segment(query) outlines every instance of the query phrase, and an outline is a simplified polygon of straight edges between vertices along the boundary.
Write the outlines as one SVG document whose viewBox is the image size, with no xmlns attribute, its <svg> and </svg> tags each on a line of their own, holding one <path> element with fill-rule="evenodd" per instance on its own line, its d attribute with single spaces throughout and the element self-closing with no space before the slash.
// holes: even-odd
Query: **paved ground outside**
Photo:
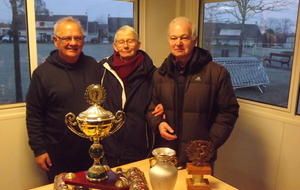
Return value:
<svg viewBox="0 0 300 190">
<path fill-rule="evenodd" d="M 270 67 L 266 67 L 266 73 L 269 79 L 269 84 L 265 85 L 266 86 L 261 88 L 265 91 L 262 94 L 259 89 L 255 86 L 251 87 L 243 88 L 236 89 L 235 92 L 237 96 L 246 99 L 253 100 L 264 103 L 275 105 L 282 107 L 287 107 L 288 98 L 288 94 L 290 85 L 290 78 L 291 72 L 283 69 Z"/>
<path fill-rule="evenodd" d="M 286 65 L 281 66 L 281 64 L 277 62 L 272 62 L 271 66 L 268 62 L 264 62 L 265 70 L 266 74 L 269 79 L 269 84 L 261 86 L 263 92 L 262 94 L 257 86 L 247 87 L 243 88 L 239 88 L 235 90 L 236 96 L 240 98 L 246 99 L 282 107 L 287 107 L 289 89 L 290 85 L 291 71 L 292 62 L 291 60 L 289 69 Z M 267 55 L 274 50 L 275 52 L 284 51 L 292 51 L 285 49 L 278 49 L 273 50 L 269 48 L 266 50 L 256 50 L 258 49 L 253 50 L 252 48 L 247 48 L 243 53 L 243 57 L 258 57 L 262 58 L 262 57 Z M 228 49 L 228 54 L 229 58 L 238 56 L 238 47 L 234 48 Z M 213 56 L 217 57 L 221 56 L 222 49 L 213 49 L 212 52 Z M 252 55 L 256 52 L 260 52 L 260 55 Z"/>
</svg>

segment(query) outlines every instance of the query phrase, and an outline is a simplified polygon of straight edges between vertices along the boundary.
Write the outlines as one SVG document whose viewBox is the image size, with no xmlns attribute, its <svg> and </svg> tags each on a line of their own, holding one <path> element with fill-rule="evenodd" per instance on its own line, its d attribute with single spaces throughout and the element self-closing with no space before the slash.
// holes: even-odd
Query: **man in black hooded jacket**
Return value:
<svg viewBox="0 0 300 190">
<path fill-rule="evenodd" d="M 52 51 L 46 60 L 34 70 L 26 99 L 26 122 L 29 139 L 29 144 L 34 153 L 36 163 L 40 169 L 47 171 L 48 181 L 53 182 L 55 176 L 63 172 L 74 172 L 85 171 L 91 166 L 93 161 L 90 157 L 88 151 L 92 143 L 88 139 L 80 137 L 67 128 L 64 119 L 67 113 L 72 112 L 76 115 L 85 110 L 90 106 L 85 100 L 84 95 L 86 88 L 91 84 L 100 83 L 100 74 L 99 65 L 95 59 L 89 56 L 84 55 L 82 51 L 84 43 L 84 32 L 79 22 L 71 17 L 67 17 L 60 20 L 55 24 L 53 40 L 57 50 Z"/>
</svg>

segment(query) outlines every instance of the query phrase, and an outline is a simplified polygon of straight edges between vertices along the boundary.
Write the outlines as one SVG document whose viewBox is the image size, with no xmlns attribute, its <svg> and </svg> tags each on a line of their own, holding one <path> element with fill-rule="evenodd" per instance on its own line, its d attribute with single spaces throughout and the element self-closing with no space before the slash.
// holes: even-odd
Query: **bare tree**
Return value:
<svg viewBox="0 0 300 190">
<path fill-rule="evenodd" d="M 266 22 L 265 21 L 265 25 L 266 29 L 273 29 L 271 30 L 276 31 L 276 27 L 277 29 L 279 25 L 279 21 L 280 22 L 278 18 L 268 18 Z"/>
<path fill-rule="evenodd" d="M 209 4 L 205 4 L 205 9 L 204 15 L 205 13 L 204 20 L 205 24 L 204 33 L 207 34 L 205 39 L 203 39 L 205 43 L 207 46 L 206 48 L 209 50 L 213 49 L 212 48 L 211 42 L 214 37 L 213 35 L 215 34 L 215 23 L 222 22 L 218 19 L 222 17 L 220 15 L 223 13 L 220 11 L 221 3 L 207 3 Z"/>
<path fill-rule="evenodd" d="M 22 85 L 21 75 L 20 58 L 19 37 L 19 33 L 18 24 L 19 15 L 25 15 L 25 1 L 23 0 L 9 0 L 10 6 L 11 4 L 12 14 L 12 22 L 10 32 L 10 36 L 11 34 L 13 38 L 14 54 L 14 68 L 15 78 L 16 98 L 16 102 L 22 102 L 23 100 Z M 49 15 L 49 11 L 45 7 L 45 3 L 41 0 L 35 0 L 35 6 L 36 14 L 39 15 Z"/>
<path fill-rule="evenodd" d="M 290 32 L 290 28 L 293 26 L 295 26 L 295 24 L 291 19 L 287 18 L 283 18 L 282 20 L 281 18 L 281 28 L 283 33 L 285 34 L 289 34 Z"/>
<path fill-rule="evenodd" d="M 262 31 L 266 31 L 266 29 L 271 29 L 275 31 L 276 32 L 281 32 L 287 34 L 291 33 L 292 31 L 290 30 L 292 26 L 295 26 L 295 24 L 291 19 L 287 18 L 280 18 L 282 19 L 274 18 L 269 18 L 265 21 L 263 22 L 265 23 L 262 27 L 265 29 Z"/>
<path fill-rule="evenodd" d="M 34 0 L 35 8 L 35 14 L 38 15 L 49 15 L 49 11 L 46 7 L 46 3 L 42 0 Z M 19 15 L 24 15 L 25 13 L 25 1 L 23 0 L 16 0 L 17 2 L 17 10 Z"/>
<path fill-rule="evenodd" d="M 276 43 L 277 39 L 276 38 L 275 33 L 273 29 L 269 28 L 270 29 L 267 29 L 263 35 L 263 47 L 269 47 L 270 45 L 271 44 Z"/>
<path fill-rule="evenodd" d="M 287 9 L 289 5 L 293 4 L 295 2 L 292 0 L 283 0 L 285 1 L 279 0 L 237 0 L 229 2 L 223 3 L 223 6 L 229 7 L 226 9 L 224 9 L 224 11 L 233 16 L 241 25 L 241 34 L 239 40 L 239 47 L 238 56 L 241 57 L 242 55 L 244 36 L 244 28 L 246 21 L 247 21 L 255 16 L 255 15 L 264 11 L 280 11 L 285 10 Z"/>
<path fill-rule="evenodd" d="M 282 19 L 274 18 L 269 18 L 263 23 L 266 23 L 262 26 L 266 28 L 262 31 L 265 31 L 265 34 L 269 33 L 270 36 L 272 34 L 276 36 L 276 41 L 271 42 L 273 43 L 285 43 L 286 39 L 286 36 L 290 33 L 292 33 L 291 28 L 291 27 L 296 25 L 294 23 L 291 19 L 287 18 L 280 18 Z M 271 30 L 274 33 L 270 33 Z M 267 43 L 266 41 L 265 43 Z"/>
<path fill-rule="evenodd" d="M 13 38 L 14 46 L 14 70 L 15 76 L 16 98 L 16 102 L 21 102 L 23 101 L 22 86 L 21 76 L 20 59 L 19 39 L 18 28 L 18 21 L 17 4 L 16 0 L 10 0 L 10 2 L 12 9 L 12 22 L 11 29 Z"/>
<path fill-rule="evenodd" d="M 220 3 L 209 3 L 205 4 L 205 13 L 204 22 L 209 23 L 214 23 L 221 22 L 220 17 L 221 19 L 222 11 L 221 12 L 220 8 L 222 4 Z"/>
</svg>

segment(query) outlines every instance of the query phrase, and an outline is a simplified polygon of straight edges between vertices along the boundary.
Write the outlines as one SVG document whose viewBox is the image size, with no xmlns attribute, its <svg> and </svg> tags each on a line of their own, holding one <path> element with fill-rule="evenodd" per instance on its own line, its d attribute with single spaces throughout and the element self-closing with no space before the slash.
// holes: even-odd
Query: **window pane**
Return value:
<svg viewBox="0 0 300 190">
<path fill-rule="evenodd" d="M 67 16 L 72 16 L 80 21 L 86 36 L 83 51 L 86 54 L 92 56 L 97 60 L 101 60 L 105 57 L 110 56 L 113 52 L 112 44 L 115 31 L 120 27 L 124 25 L 129 25 L 133 27 L 134 19 L 134 2 L 125 1 L 105 0 L 101 1 L 87 0 L 84 1 L 80 0 L 44 0 L 45 4 L 45 8 L 49 11 L 49 15 L 38 15 L 36 12 L 37 39 L 38 43 L 38 62 L 41 63 L 55 47 L 52 40 L 53 31 L 53 27 L 56 21 L 61 18 Z"/>
<path fill-rule="evenodd" d="M 237 97 L 241 98 L 274 105 L 282 107 L 287 107 L 290 83 L 291 71 L 293 64 L 294 47 L 298 9 L 298 0 L 289 0 L 285 1 L 277 0 L 273 1 L 263 0 L 255 0 L 251 1 L 233 1 L 205 4 L 204 16 L 203 39 L 202 47 L 206 49 L 210 50 L 215 60 L 226 67 L 230 72 L 232 81 Z"/>
<path fill-rule="evenodd" d="M 27 36 L 26 25 L 24 13 L 24 5 L 16 2 L 16 0 L 10 1 L 0 1 L 1 12 L 0 29 L 0 94 L 0 104 L 5 104 L 9 103 L 22 102 L 23 100 L 29 84 L 29 72 L 28 59 Z M 20 7 L 14 6 L 11 5 L 20 5 Z M 11 7 L 17 7 L 14 9 Z"/>
<path fill-rule="evenodd" d="M 112 44 L 115 31 L 120 27 L 124 25 L 129 25 L 137 28 L 134 24 L 135 17 L 134 12 L 134 1 L 127 1 L 103 0 L 99 1 L 89 0 L 35 0 L 36 29 L 38 62 L 40 64 L 48 56 L 50 52 L 56 48 L 53 44 L 52 38 L 53 32 L 53 27 L 56 21 L 61 18 L 67 16 L 72 16 L 80 20 L 85 32 L 86 37 L 83 52 L 88 55 L 93 56 L 97 61 L 111 55 L 113 52 Z M 29 84 L 30 77 L 27 41 L 26 36 L 26 26 L 24 1 L 12 0 L 0 1 L 1 12 L 0 25 L 0 37 L 1 41 L 0 46 L 0 104 L 14 103 L 24 101 Z M 11 3 L 18 3 L 18 9 L 16 13 L 12 9 Z M 13 25 L 12 18 L 13 14 L 18 22 L 18 25 Z M 18 36 L 16 41 L 12 39 L 14 35 Z"/>
</svg>

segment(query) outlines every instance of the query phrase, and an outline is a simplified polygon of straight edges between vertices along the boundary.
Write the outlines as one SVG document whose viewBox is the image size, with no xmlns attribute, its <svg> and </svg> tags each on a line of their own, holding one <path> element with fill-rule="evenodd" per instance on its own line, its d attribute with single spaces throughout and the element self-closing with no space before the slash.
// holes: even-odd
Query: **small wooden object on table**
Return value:
<svg viewBox="0 0 300 190">
<path fill-rule="evenodd" d="M 192 163 L 187 163 L 186 166 L 187 171 L 189 175 L 192 175 L 192 178 L 187 178 L 186 180 L 187 186 L 187 190 L 211 190 L 210 185 L 208 179 L 204 178 L 204 175 L 211 175 L 212 171 L 210 166 L 207 162 L 213 155 L 214 151 L 213 147 L 212 142 L 200 140 L 196 140 L 191 142 L 187 149 L 187 154 Z"/>
<path fill-rule="evenodd" d="M 188 172 L 189 175 L 192 175 L 192 178 L 188 178 L 186 179 L 187 185 L 187 190 L 211 190 L 209 182 L 207 178 L 204 178 L 204 175 L 211 175 L 211 168 L 208 163 L 204 163 L 204 166 L 200 167 L 194 166 L 193 163 L 187 163 L 187 167 L 186 168 Z"/>
</svg>

